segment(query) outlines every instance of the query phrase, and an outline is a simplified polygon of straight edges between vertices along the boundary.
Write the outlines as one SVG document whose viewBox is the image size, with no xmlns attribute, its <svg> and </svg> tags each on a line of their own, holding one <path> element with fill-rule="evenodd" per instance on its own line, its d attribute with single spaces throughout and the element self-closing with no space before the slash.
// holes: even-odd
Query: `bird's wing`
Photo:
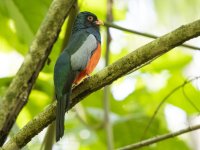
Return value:
<svg viewBox="0 0 200 150">
<path fill-rule="evenodd" d="M 71 87 L 74 79 L 76 75 L 74 73 L 71 69 L 70 62 L 70 56 L 66 51 L 62 53 L 57 60 L 54 70 L 54 81 L 56 96 L 57 101 L 56 114 L 56 141 L 57 141 L 63 136 L 64 132 L 64 118 L 66 107 L 68 111 L 70 105 L 70 101 Z"/>
<path fill-rule="evenodd" d="M 65 91 L 70 91 L 71 87 L 71 85 L 75 77 L 75 75 L 73 71 L 71 70 L 70 61 L 70 57 L 68 53 L 66 52 L 62 52 L 62 53 L 59 57 L 55 65 L 54 72 L 54 81 L 56 94 L 58 97 L 63 95 L 63 94 L 67 92 Z"/>
</svg>

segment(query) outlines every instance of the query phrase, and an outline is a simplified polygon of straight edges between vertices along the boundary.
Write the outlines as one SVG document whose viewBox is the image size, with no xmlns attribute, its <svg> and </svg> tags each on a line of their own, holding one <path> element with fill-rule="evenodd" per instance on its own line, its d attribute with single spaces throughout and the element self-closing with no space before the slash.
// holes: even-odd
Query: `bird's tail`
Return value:
<svg viewBox="0 0 200 150">
<path fill-rule="evenodd" d="M 64 95 L 59 99 L 57 101 L 56 116 L 56 141 L 59 141 L 60 139 L 64 134 L 64 125 L 65 115 L 66 103 L 69 103 L 69 99 L 70 93 L 68 93 Z"/>
</svg>

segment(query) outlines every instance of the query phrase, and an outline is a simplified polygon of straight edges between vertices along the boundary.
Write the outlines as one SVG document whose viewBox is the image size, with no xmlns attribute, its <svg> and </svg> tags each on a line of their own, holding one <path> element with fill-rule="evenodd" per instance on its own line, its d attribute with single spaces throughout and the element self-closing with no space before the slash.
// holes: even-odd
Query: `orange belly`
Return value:
<svg viewBox="0 0 200 150">
<path fill-rule="evenodd" d="M 78 84 L 83 78 L 91 73 L 92 73 L 99 61 L 101 54 L 101 47 L 99 43 L 98 44 L 97 49 L 95 50 L 88 63 L 85 69 L 79 73 L 79 74 L 76 78 L 74 82 L 76 84 Z"/>
</svg>

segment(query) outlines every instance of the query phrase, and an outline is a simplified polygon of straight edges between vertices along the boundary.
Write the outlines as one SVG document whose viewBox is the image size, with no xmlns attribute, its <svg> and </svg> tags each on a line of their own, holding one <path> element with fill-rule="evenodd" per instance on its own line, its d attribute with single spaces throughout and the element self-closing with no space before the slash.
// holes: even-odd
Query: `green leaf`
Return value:
<svg viewBox="0 0 200 150">
<path fill-rule="evenodd" d="M 47 11 L 51 1 L 49 0 L 44 0 L 40 1 L 38 0 L 32 1 L 12 0 L 9 0 L 5 1 L 1 1 L 0 4 L 0 16 L 1 22 L 0 29 L 1 33 L 0 37 L 6 41 L 5 43 L 11 47 L 18 50 L 20 53 L 24 54 L 28 51 L 28 46 L 31 42 L 37 30 Z"/>
</svg>

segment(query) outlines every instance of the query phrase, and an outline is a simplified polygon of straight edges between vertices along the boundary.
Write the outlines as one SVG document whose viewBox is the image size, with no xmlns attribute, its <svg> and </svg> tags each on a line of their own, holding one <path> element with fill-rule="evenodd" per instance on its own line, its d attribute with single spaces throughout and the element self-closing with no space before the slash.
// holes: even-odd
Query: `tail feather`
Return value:
<svg viewBox="0 0 200 150">
<path fill-rule="evenodd" d="M 62 96 L 60 100 L 59 98 L 57 102 L 56 115 L 56 141 L 59 141 L 60 139 L 64 134 L 64 125 L 65 115 L 66 103 L 70 102 L 69 101 L 69 94 L 66 94 Z"/>
</svg>

